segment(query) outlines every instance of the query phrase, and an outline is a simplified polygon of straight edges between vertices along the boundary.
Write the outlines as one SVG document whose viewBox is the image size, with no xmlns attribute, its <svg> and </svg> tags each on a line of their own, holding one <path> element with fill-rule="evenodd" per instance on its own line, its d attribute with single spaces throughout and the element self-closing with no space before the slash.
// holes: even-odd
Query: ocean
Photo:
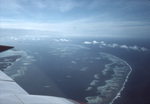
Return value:
<svg viewBox="0 0 150 104">
<path fill-rule="evenodd" d="M 150 74 L 149 76 L 150 68 L 150 43 L 148 39 L 142 39 L 120 38 L 85 38 L 81 38 L 76 37 L 72 38 L 60 37 L 53 38 L 49 37 L 43 37 L 23 38 L 21 37 L 17 39 L 9 39 L 9 42 L 1 41 L 1 44 L 9 44 L 15 46 L 15 49 L 20 51 L 21 55 L 24 56 L 22 59 L 15 64 L 15 63 L 10 67 L 4 70 L 4 72 L 14 79 L 19 85 L 25 89 L 28 93 L 33 94 L 43 95 L 56 96 L 63 97 L 75 100 L 85 102 L 89 101 L 85 98 L 92 99 L 97 98 L 104 103 L 109 104 L 113 100 L 112 104 L 150 104 Z M 112 94 L 112 90 L 108 89 L 111 93 L 111 97 L 105 94 L 104 88 L 98 86 L 105 86 L 107 81 L 108 80 L 113 78 L 114 73 L 114 69 L 119 67 L 118 71 L 123 70 L 122 75 L 119 77 L 121 80 L 117 82 L 117 89 Z M 106 71 L 101 71 L 106 68 L 106 66 L 112 62 L 112 60 L 116 60 L 108 72 Z M 117 96 L 117 92 L 121 90 L 120 95 Z M 104 101 L 100 100 L 100 98 L 107 99 Z M 88 102 L 92 104 L 91 100 Z M 126 64 L 122 62 L 128 62 Z M 127 69 L 121 69 L 125 67 Z M 128 73 L 131 72 L 128 77 Z M 124 67 L 121 65 L 125 65 Z M 130 70 L 131 66 L 132 70 Z M 103 74 L 106 73 L 106 75 Z M 127 80 L 127 82 L 124 81 Z"/>
</svg>

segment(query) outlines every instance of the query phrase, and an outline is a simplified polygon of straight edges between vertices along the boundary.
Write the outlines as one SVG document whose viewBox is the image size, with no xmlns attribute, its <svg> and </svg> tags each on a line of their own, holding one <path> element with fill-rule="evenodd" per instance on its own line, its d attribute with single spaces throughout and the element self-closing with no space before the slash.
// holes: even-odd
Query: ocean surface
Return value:
<svg viewBox="0 0 150 104">
<path fill-rule="evenodd" d="M 0 42 L 2 44 L 15 46 L 15 49 L 0 53 L 1 68 L 3 68 L 4 72 L 12 78 L 22 87 L 29 93 L 32 94 L 44 95 L 64 97 L 67 98 L 83 102 L 102 104 L 150 104 L 150 43 L 149 39 L 117 38 L 99 38 L 101 37 L 94 38 L 76 37 L 72 38 L 66 37 L 30 37 L 24 36 L 15 38 L 13 37 L 8 37 Z M 9 63 L 5 67 L 6 63 Z M 4 41 L 7 39 L 9 41 Z M 14 59 L 13 61 L 9 59 Z"/>
</svg>

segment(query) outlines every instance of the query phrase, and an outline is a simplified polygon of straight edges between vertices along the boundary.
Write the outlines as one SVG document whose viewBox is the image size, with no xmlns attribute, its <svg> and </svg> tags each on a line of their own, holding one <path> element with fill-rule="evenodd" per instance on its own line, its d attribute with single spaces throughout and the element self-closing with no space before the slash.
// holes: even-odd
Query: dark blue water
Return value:
<svg viewBox="0 0 150 104">
<path fill-rule="evenodd" d="M 26 91 L 32 94 L 48 95 L 55 96 L 59 96 L 68 98 L 81 101 L 86 102 L 83 98 L 86 96 L 93 95 L 97 94 L 92 90 L 88 93 L 84 91 L 93 77 L 93 74 L 98 73 L 99 71 L 100 64 L 105 64 L 100 62 L 99 67 L 96 62 L 96 64 L 92 66 L 87 66 L 95 69 L 95 70 L 86 74 L 74 69 L 79 69 L 88 63 L 81 61 L 82 62 L 75 61 L 82 64 L 79 66 L 73 65 L 70 63 L 75 57 L 80 58 L 84 57 L 84 51 L 89 55 L 93 53 L 99 52 L 103 52 L 111 54 L 120 58 L 126 61 L 131 66 L 133 70 L 129 77 L 128 81 L 125 86 L 124 90 L 121 93 L 121 97 L 115 100 L 114 104 L 150 104 L 150 51 L 140 51 L 123 49 L 118 47 L 113 48 L 107 47 L 100 48 L 98 44 L 92 45 L 94 44 L 87 45 L 82 43 L 85 41 L 91 41 L 95 40 L 99 42 L 103 41 L 108 44 L 116 43 L 122 45 L 133 46 L 135 45 L 139 47 L 144 47 L 150 50 L 150 43 L 148 39 L 134 39 L 112 38 L 93 38 L 67 38 L 72 41 L 68 42 L 59 43 L 53 42 L 53 39 L 49 38 L 44 39 L 40 40 L 25 40 L 15 41 L 11 40 L 12 45 L 16 46 L 17 49 L 21 49 L 25 51 L 30 55 L 35 57 L 37 61 L 33 63 L 33 65 L 28 67 L 29 69 L 24 76 L 20 76 L 14 80 L 21 85 Z M 67 58 L 58 58 L 58 56 L 50 55 L 48 52 L 52 49 L 48 46 L 53 46 L 53 45 L 57 46 L 57 44 L 64 44 L 62 45 L 72 44 L 81 45 L 89 48 L 91 50 L 80 50 L 75 53 L 74 56 L 70 56 Z M 68 66 L 71 69 L 68 72 Z M 105 84 L 103 82 L 98 84 Z M 33 54 L 37 52 L 39 54 Z M 63 77 L 67 75 L 69 77 Z M 84 78 L 88 78 L 87 80 Z M 58 63 L 58 65 L 55 64 Z"/>
<path fill-rule="evenodd" d="M 146 51 L 144 52 L 138 51 L 113 48 L 107 48 L 100 50 L 103 51 L 107 53 L 110 53 L 128 62 L 130 66 L 131 66 L 133 70 L 130 76 L 129 77 L 128 81 L 125 86 L 125 89 L 122 91 L 121 96 L 121 97 L 116 100 L 115 101 L 113 104 L 150 104 L 150 51 Z M 150 43 L 149 39 L 121 39 L 117 38 L 119 39 L 112 38 L 114 39 L 106 39 L 105 41 L 109 43 L 115 43 L 113 42 L 120 44 L 125 44 L 129 46 L 131 46 L 136 45 L 141 47 L 145 47 L 149 49 L 150 49 Z M 97 50 L 96 47 L 95 50 Z"/>
</svg>

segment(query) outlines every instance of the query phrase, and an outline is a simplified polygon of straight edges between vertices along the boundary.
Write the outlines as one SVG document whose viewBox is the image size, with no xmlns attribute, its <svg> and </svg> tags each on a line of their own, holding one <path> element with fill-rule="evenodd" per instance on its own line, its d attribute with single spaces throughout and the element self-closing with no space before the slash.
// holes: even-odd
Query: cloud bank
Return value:
<svg viewBox="0 0 150 104">
<path fill-rule="evenodd" d="M 111 48 L 119 48 L 128 50 L 141 51 L 148 51 L 150 50 L 144 47 L 140 47 L 136 45 L 132 46 L 125 45 L 121 45 L 116 43 L 108 44 L 103 41 L 97 42 L 99 41 L 93 40 L 95 41 L 84 41 L 83 44 L 90 45 L 98 44 L 100 48 L 108 47 Z"/>
</svg>

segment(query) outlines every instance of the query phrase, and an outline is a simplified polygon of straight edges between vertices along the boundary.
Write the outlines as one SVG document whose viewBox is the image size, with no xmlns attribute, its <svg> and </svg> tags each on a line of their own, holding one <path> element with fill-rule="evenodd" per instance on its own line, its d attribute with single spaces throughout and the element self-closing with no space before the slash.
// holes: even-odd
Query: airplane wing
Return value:
<svg viewBox="0 0 150 104">
<path fill-rule="evenodd" d="M 12 79 L 0 70 L 0 104 L 84 104 L 86 103 L 82 103 L 68 99 L 59 97 L 48 96 L 32 95 L 29 94 L 22 88 Z M 13 47 L 0 46 L 0 52 L 4 51 L 8 49 L 13 48 Z"/>
<path fill-rule="evenodd" d="M 0 45 L 0 52 L 2 52 L 15 47 L 11 46 L 8 46 Z"/>
</svg>

